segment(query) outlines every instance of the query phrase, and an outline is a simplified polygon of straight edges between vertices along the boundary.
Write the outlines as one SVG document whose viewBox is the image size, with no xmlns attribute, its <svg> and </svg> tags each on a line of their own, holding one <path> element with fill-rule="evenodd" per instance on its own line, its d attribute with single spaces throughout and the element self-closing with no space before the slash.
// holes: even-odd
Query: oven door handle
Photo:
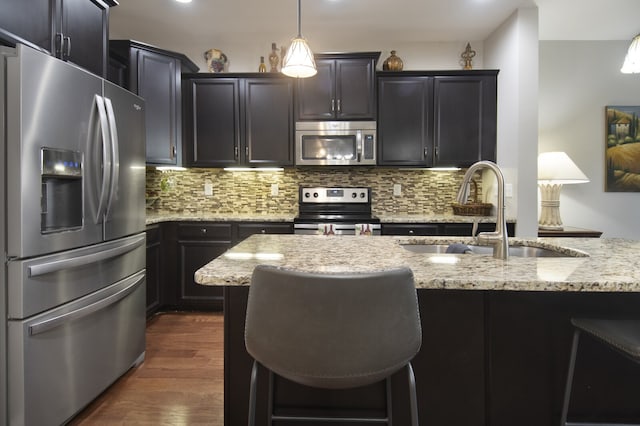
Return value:
<svg viewBox="0 0 640 426">
<path fill-rule="evenodd" d="M 95 263 L 113 258 L 122 255 L 135 249 L 143 244 L 147 238 L 141 234 L 139 237 L 120 246 L 94 253 L 72 257 L 67 259 L 56 260 L 39 264 L 28 266 L 28 277 L 34 277 L 86 265 L 91 263 Z"/>
<path fill-rule="evenodd" d="M 127 286 L 111 295 L 85 306 L 72 311 L 37 322 L 28 327 L 28 331 L 30 336 L 41 334 L 67 323 L 87 316 L 115 304 L 129 295 L 136 289 L 140 282 L 144 281 L 146 273 L 143 271 L 133 276 L 128 278 L 121 283 Z"/>
</svg>

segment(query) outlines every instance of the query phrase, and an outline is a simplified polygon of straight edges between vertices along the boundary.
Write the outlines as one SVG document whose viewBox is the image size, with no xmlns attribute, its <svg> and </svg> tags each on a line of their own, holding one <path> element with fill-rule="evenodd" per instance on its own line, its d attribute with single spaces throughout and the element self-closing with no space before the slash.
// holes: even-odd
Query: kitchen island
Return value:
<svg viewBox="0 0 640 426">
<path fill-rule="evenodd" d="M 359 271 L 407 266 L 414 271 L 423 327 L 423 348 L 413 361 L 416 373 L 421 424 L 448 425 L 547 425 L 558 424 L 572 332 L 569 320 L 572 316 L 596 316 L 616 318 L 640 318 L 640 267 L 635 265 L 640 253 L 640 242 L 617 239 L 510 239 L 511 245 L 526 244 L 562 251 L 568 257 L 512 258 L 505 262 L 490 256 L 416 253 L 403 248 L 403 244 L 473 243 L 473 239 L 434 237 L 371 237 L 280 235 L 255 235 L 242 242 L 196 272 L 195 278 L 198 283 L 225 287 L 225 425 L 246 423 L 249 377 L 252 360 L 244 349 L 244 317 L 251 274 L 256 264 L 270 264 L 312 271 Z M 585 338 L 578 357 L 570 418 L 584 420 L 607 418 L 618 421 L 639 421 L 637 384 L 640 379 L 640 368 L 601 346 Z M 378 411 L 383 400 L 383 386 L 375 386 L 343 392 L 337 398 L 278 379 L 276 386 L 276 400 L 293 408 L 319 410 L 326 404 L 351 406 L 354 402 L 361 410 Z M 393 378 L 396 392 L 394 412 L 400 417 L 397 424 L 407 424 L 403 414 L 406 405 L 401 378 Z"/>
</svg>

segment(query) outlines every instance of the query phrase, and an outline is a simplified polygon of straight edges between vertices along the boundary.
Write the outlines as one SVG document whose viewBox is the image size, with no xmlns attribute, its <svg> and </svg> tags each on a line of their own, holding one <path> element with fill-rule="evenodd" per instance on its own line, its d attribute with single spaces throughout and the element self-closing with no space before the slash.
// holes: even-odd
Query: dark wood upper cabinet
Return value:
<svg viewBox="0 0 640 426">
<path fill-rule="evenodd" d="M 419 76 L 409 78 L 398 76 L 396 77 L 386 77 L 378 79 L 378 118 L 378 164 L 388 166 L 432 166 L 432 160 L 433 138 L 432 134 L 433 120 L 433 91 L 432 78 Z"/>
<path fill-rule="evenodd" d="M 316 54 L 315 59 L 318 72 L 315 76 L 298 80 L 297 93 L 297 119 L 313 121 L 318 120 L 376 120 L 375 66 L 381 52 L 364 52 L 362 53 L 336 54 Z"/>
<path fill-rule="evenodd" d="M 130 40 L 111 40 L 108 78 L 113 82 L 143 97 L 146 103 L 146 160 L 148 164 L 175 166 L 182 166 L 182 141 L 181 78 L 182 72 L 195 72 L 199 68 L 184 55 Z"/>
<path fill-rule="evenodd" d="M 184 80 L 185 94 L 185 115 L 187 122 L 185 130 L 185 150 L 188 165 L 199 167 L 260 166 L 293 166 L 293 145 L 294 125 L 293 102 L 293 80 L 279 75 L 259 74 L 236 74 L 232 75 L 198 74 L 186 76 Z"/>
<path fill-rule="evenodd" d="M 118 4 L 110 0 L 2 0 L 2 10 L 0 17 L 0 38 L 6 44 L 13 45 L 20 43 L 43 50 L 59 58 L 73 63 L 105 78 L 107 71 L 108 18 L 109 7 Z"/>
<path fill-rule="evenodd" d="M 497 90 L 497 70 L 484 71 L 408 72 L 383 72 L 378 74 L 378 164 L 386 166 L 441 167 L 467 167 L 479 160 L 496 160 Z"/>
</svg>

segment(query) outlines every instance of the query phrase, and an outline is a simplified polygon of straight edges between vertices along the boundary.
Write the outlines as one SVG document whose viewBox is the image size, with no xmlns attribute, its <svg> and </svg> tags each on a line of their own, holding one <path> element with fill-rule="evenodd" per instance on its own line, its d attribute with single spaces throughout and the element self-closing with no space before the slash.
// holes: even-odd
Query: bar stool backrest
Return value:
<svg viewBox="0 0 640 426">
<path fill-rule="evenodd" d="M 245 331 L 245 342 L 247 350 L 254 359 L 280 376 L 304 385 L 322 388 L 339 389 L 363 386 L 382 380 L 405 366 L 419 350 L 421 345 L 421 330 L 417 297 L 412 271 L 407 268 L 361 273 L 311 273 L 263 265 L 254 269 L 248 300 Z"/>
</svg>

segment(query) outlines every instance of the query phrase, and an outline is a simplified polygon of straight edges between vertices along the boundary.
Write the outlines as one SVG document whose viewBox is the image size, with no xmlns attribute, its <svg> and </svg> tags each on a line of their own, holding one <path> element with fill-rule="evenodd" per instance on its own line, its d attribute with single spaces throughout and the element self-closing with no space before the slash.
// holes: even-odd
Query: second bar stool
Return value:
<svg viewBox="0 0 640 426">
<path fill-rule="evenodd" d="M 251 382 L 249 408 L 249 425 L 254 425 L 255 418 L 257 369 L 261 365 L 277 375 L 306 386 L 329 389 L 348 389 L 367 385 L 387 379 L 387 417 L 369 419 L 358 417 L 352 418 L 288 416 L 274 414 L 273 401 L 269 401 L 268 425 L 277 420 L 344 422 L 373 422 L 391 424 L 391 395 L 390 376 L 401 369 L 406 369 L 409 390 L 412 425 L 418 426 L 415 381 L 410 361 L 420 349 L 422 337 L 416 290 L 411 269 L 405 268 L 365 273 L 313 273 L 290 270 L 271 266 L 259 265 L 254 269 L 248 300 L 245 331 L 245 342 L 247 350 L 254 360 Z"/>
<path fill-rule="evenodd" d="M 612 348 L 624 356 L 640 364 L 640 320 L 613 320 L 599 319 L 573 318 L 571 321 L 574 327 L 574 332 L 565 391 L 561 419 L 561 426 L 574 425 L 611 425 L 611 423 L 575 423 L 567 422 L 568 413 L 571 396 L 572 385 L 579 340 L 581 333 L 586 333 Z M 634 426 L 629 424 L 623 426 Z"/>
</svg>

